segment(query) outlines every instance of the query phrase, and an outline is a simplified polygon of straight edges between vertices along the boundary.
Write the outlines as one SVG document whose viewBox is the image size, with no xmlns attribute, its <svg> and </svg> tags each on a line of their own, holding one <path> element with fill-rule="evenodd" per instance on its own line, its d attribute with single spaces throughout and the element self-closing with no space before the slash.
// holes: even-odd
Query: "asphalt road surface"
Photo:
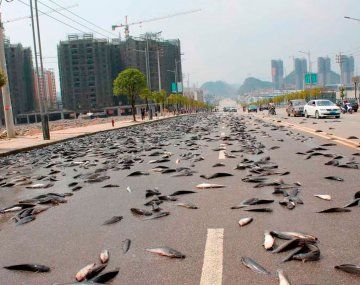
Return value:
<svg viewBox="0 0 360 285">
<path fill-rule="evenodd" d="M 99 253 L 104 249 L 110 250 L 110 260 L 104 272 L 119 268 L 119 274 L 110 284 L 279 284 L 276 269 L 283 269 L 293 284 L 359 284 L 360 277 L 334 269 L 337 264 L 360 264 L 360 207 L 351 207 L 351 212 L 337 213 L 316 213 L 331 207 L 341 207 L 354 199 L 354 194 L 360 190 L 359 170 L 324 164 L 339 155 L 355 159 L 349 163 L 359 167 L 359 157 L 354 155 L 358 150 L 339 145 L 322 147 L 326 150 L 311 150 L 330 141 L 275 126 L 249 116 L 219 113 L 180 117 L 161 122 L 103 133 L 0 159 L 0 208 L 3 209 L 19 202 L 47 193 L 73 193 L 61 199 L 30 200 L 26 202 L 36 204 L 40 201 L 51 208 L 35 216 L 36 220 L 17 226 L 13 217 L 20 212 L 0 214 L 0 285 L 63 284 L 75 282 L 75 274 L 86 265 L 95 262 L 99 265 Z M 295 260 L 280 263 L 290 252 L 276 254 L 263 248 L 264 230 L 277 231 L 304 232 L 318 237 L 317 245 L 321 252 L 320 260 L 305 262 Z M 267 182 L 276 182 L 299 190 L 298 201 L 304 201 L 291 210 L 278 204 L 285 199 L 282 195 L 272 195 L 275 186 L 253 187 L 258 184 L 243 181 L 250 174 L 251 166 L 260 161 L 266 161 L 261 166 L 279 166 L 271 171 L 291 174 L 263 176 Z M 129 208 L 151 209 L 143 204 L 157 196 L 145 199 L 145 190 L 156 189 L 165 196 L 179 190 L 191 190 L 197 193 L 177 196 L 178 201 L 165 201 L 158 206 L 171 214 L 158 219 L 144 220 L 145 217 L 133 215 Z M 35 263 L 51 267 L 50 273 L 33 273 L 7 270 L 1 267 L 24 263 Z M 146 248 L 168 246 L 186 255 L 185 259 L 173 259 L 145 251 Z M 273 203 L 237 209 L 229 209 L 244 200 L 253 198 L 274 199 Z M 269 271 L 270 275 L 256 273 L 241 263 L 241 257 L 249 257 Z M 199 183 L 215 183 L 227 186 L 219 189 L 196 189 Z M 204 179 L 199 175 L 210 175 L 218 171 L 234 175 L 210 180 Z M 161 165 L 178 171 L 164 174 L 151 170 Z M 253 217 L 253 222 L 243 227 L 239 227 L 238 220 L 245 217 Z M 270 207 L 274 212 L 248 212 L 244 209 Z M 111 225 L 102 224 L 113 216 L 123 216 L 121 221 Z M 193 209 L 176 206 L 180 202 L 190 202 L 199 208 Z M 122 246 L 125 239 L 131 239 L 130 251 L 123 253 Z M 26 189 L 38 183 L 43 184 L 51 183 L 47 189 Z M 315 194 L 329 194 L 333 200 L 327 201 L 314 197 Z M 343 182 L 324 179 L 327 175 L 344 178 Z M 143 171 L 150 175 L 127 177 L 135 171 Z M 72 192 L 75 186 L 67 186 L 75 181 L 82 189 Z M 245 170 L 234 170 L 238 164 L 248 166 Z M 170 161 L 158 163 L 148 162 L 164 158 Z M 109 183 L 120 187 L 102 188 Z M 223 167 L 212 167 L 217 163 L 224 163 Z M 277 246 L 286 241 L 276 239 Z M 312 156 L 308 155 L 317 152 L 324 154 Z M 186 173 L 192 176 L 173 176 Z M 148 156 L 159 151 L 159 156 Z M 181 167 L 189 168 L 179 172 Z"/>
</svg>

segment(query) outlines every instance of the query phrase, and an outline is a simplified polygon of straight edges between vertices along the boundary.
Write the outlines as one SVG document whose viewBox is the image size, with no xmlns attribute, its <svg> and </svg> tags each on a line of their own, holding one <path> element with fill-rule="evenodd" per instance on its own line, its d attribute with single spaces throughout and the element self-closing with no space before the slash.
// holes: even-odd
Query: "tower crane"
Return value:
<svg viewBox="0 0 360 285">
<path fill-rule="evenodd" d="M 129 27 L 135 25 L 140 25 L 144 23 L 147 23 L 161 20 L 178 16 L 180 16 L 195 13 L 202 11 L 201 9 L 197 9 L 193 10 L 185 11 L 165 16 L 152 18 L 135 22 L 131 23 L 128 22 L 128 16 L 125 16 L 125 20 L 124 24 L 114 25 L 112 27 L 113 32 L 116 28 L 124 28 L 125 36 L 126 39 L 130 37 L 130 32 Z"/>
</svg>

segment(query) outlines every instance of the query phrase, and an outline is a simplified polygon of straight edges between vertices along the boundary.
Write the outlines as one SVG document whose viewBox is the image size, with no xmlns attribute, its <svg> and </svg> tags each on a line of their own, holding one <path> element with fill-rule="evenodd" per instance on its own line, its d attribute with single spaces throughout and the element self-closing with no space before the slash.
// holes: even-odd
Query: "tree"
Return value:
<svg viewBox="0 0 360 285">
<path fill-rule="evenodd" d="M 7 84 L 7 79 L 5 74 L 2 69 L 1 71 L 0 69 L 0 88 L 1 88 Z"/>
<path fill-rule="evenodd" d="M 132 68 L 128 68 L 120 73 L 114 81 L 113 86 L 113 92 L 116 96 L 123 95 L 127 95 L 129 99 L 132 109 L 133 120 L 136 121 L 136 113 L 135 106 L 136 100 L 139 96 L 141 92 L 146 86 L 146 78 L 144 74 L 140 70 Z"/>
</svg>

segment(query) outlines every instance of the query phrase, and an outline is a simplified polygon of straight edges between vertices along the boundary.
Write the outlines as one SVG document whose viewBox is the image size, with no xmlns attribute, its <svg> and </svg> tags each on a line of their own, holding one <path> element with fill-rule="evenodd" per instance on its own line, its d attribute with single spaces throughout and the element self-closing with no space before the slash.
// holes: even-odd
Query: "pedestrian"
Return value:
<svg viewBox="0 0 360 285">
<path fill-rule="evenodd" d="M 111 120 L 112 126 L 113 127 L 115 127 L 115 123 L 114 119 Z"/>
<path fill-rule="evenodd" d="M 143 121 L 145 118 L 145 108 L 141 108 L 141 117 Z"/>
</svg>

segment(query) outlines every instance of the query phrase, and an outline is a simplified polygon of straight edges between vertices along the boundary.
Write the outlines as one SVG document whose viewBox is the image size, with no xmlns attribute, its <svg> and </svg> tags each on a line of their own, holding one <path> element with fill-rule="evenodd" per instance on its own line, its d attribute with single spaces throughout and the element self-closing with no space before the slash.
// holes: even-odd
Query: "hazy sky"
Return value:
<svg viewBox="0 0 360 285">
<path fill-rule="evenodd" d="M 189 73 L 191 82 L 200 84 L 209 80 L 223 80 L 233 83 L 240 83 L 248 76 L 253 76 L 270 81 L 270 60 L 274 58 L 283 58 L 287 73 L 292 70 L 292 56 L 302 56 L 298 50 L 312 50 L 312 59 L 316 67 L 316 57 L 329 55 L 332 59 L 333 69 L 338 70 L 334 55 L 340 51 L 356 55 L 356 71 L 358 67 L 360 50 L 360 22 L 345 20 L 344 16 L 360 17 L 360 0 L 186 0 L 179 1 L 159 0 L 104 0 L 100 1 L 88 0 L 38 0 L 52 7 L 57 7 L 52 1 L 64 6 L 79 5 L 70 10 L 111 32 L 111 24 L 122 23 L 125 15 L 129 15 L 130 22 L 201 8 L 201 12 L 131 27 L 130 34 L 135 35 L 149 31 L 163 31 L 163 38 L 179 38 L 182 44 L 184 73 Z M 59 41 L 66 38 L 68 34 L 80 32 L 41 15 L 43 52 L 46 57 L 45 62 L 46 67 L 57 69 L 57 56 L 56 47 Z M 32 46 L 30 19 L 5 24 L 6 32 L 12 43 L 20 42 L 26 46 Z M 1 8 L 4 21 L 28 15 L 30 9 L 18 0 L 8 3 L 4 0 Z M 76 24 L 56 13 L 51 15 L 86 32 L 92 32 L 88 29 Z M 39 2 L 39 9 L 43 11 L 51 10 Z M 80 19 L 75 19 L 85 25 L 98 30 Z M 65 12 L 61 12 L 73 18 L 74 16 Z M 110 35 L 100 30 L 102 34 Z M 28 4 L 28 0 L 21 0 Z"/>
</svg>

